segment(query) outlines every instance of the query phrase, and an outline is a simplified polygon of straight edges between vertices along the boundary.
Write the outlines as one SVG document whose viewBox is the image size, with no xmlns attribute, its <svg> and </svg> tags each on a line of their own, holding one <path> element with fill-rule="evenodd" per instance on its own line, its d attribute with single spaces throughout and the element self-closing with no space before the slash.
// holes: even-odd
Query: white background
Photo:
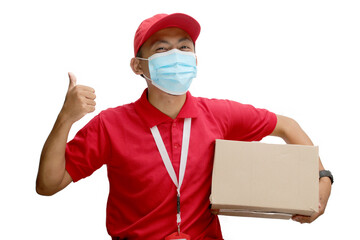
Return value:
<svg viewBox="0 0 360 240">
<path fill-rule="evenodd" d="M 38 1 L 0 1 L 0 115 L 1 152 L 0 183 L 0 239 L 109 239 L 105 225 L 105 214 L 108 186 L 105 166 L 90 177 L 70 186 L 63 191 L 51 197 L 38 196 L 35 191 L 35 182 L 41 150 L 62 105 L 68 85 L 67 71 L 75 72 L 79 83 L 95 88 L 97 95 L 97 110 L 76 123 L 70 134 L 70 138 L 96 114 L 105 109 L 137 100 L 145 87 L 145 81 L 132 73 L 129 63 L 133 53 L 133 37 L 136 29 L 142 20 L 157 13 L 184 12 L 196 18 L 203 27 L 196 45 L 198 61 L 198 78 L 194 80 L 191 91 L 194 96 L 230 99 L 268 109 L 276 113 L 292 117 L 297 120 L 316 145 L 320 145 L 320 154 L 325 167 L 333 171 L 335 182 L 326 213 L 312 224 L 300 224 L 292 221 L 229 217 L 220 217 L 224 238 L 228 240 L 247 239 L 355 239 L 359 236 L 359 148 L 359 88 L 357 84 L 360 78 L 360 5 L 358 1 L 307 0 L 299 1 L 231 1 L 227 0 L 215 1 L 159 1 L 155 0 L 139 1 Z M 280 142 L 273 138 L 265 138 L 269 142 Z"/>
</svg>

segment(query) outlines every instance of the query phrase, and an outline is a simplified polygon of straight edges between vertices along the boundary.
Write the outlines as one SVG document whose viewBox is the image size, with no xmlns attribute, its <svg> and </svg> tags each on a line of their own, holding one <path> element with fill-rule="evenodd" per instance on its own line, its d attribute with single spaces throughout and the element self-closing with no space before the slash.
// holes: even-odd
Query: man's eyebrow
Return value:
<svg viewBox="0 0 360 240">
<path fill-rule="evenodd" d="M 168 41 L 164 40 L 158 40 L 151 45 L 161 44 L 160 43 L 170 44 Z"/>
<path fill-rule="evenodd" d="M 170 45 L 170 42 L 169 42 L 165 40 L 159 40 L 155 41 L 152 45 L 153 46 L 155 46 L 162 43 L 165 44 Z M 185 42 L 189 42 L 193 43 L 192 40 L 186 37 L 184 38 L 179 39 L 178 43 L 184 42 L 187 41 Z"/>
<path fill-rule="evenodd" d="M 192 40 L 188 38 L 183 38 L 179 40 L 178 43 L 185 41 L 186 41 L 192 42 Z"/>
</svg>

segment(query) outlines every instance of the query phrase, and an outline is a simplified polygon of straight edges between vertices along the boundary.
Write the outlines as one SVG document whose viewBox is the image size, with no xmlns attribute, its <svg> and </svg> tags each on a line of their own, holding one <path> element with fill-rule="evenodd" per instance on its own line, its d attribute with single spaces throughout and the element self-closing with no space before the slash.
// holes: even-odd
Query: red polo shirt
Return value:
<svg viewBox="0 0 360 240">
<path fill-rule="evenodd" d="M 177 230 L 176 217 L 177 208 L 176 195 L 176 188 L 169 176 L 150 130 L 153 126 L 157 125 L 177 175 L 178 177 L 182 140 L 182 133 L 184 118 L 192 118 L 190 142 L 187 164 L 181 192 L 181 207 L 182 221 L 181 230 L 185 233 L 191 235 L 193 240 L 209 239 L 222 239 L 218 217 L 210 213 L 209 203 L 215 139 L 221 139 L 251 141 L 258 141 L 272 132 L 276 124 L 276 115 L 264 109 L 259 109 L 232 101 L 200 98 L 194 98 L 188 91 L 186 101 L 176 119 L 172 119 L 161 112 L 150 104 L 147 99 L 146 89 L 140 99 L 134 103 L 103 111 L 95 117 L 82 129 L 78 132 L 74 139 L 67 144 L 66 153 L 66 168 L 74 182 L 91 175 L 97 169 L 106 163 L 110 188 L 107 207 L 107 228 L 110 235 L 122 239 L 161 239 Z"/>
</svg>

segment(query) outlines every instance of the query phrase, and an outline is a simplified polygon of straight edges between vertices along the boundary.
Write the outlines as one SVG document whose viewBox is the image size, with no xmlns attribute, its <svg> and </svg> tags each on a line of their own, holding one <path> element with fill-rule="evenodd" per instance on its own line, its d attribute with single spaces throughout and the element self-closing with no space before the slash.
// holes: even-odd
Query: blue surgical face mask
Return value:
<svg viewBox="0 0 360 240">
<path fill-rule="evenodd" d="M 196 77 L 197 70 L 196 65 L 196 58 L 194 52 L 189 52 L 181 51 L 177 49 L 174 49 L 166 52 L 158 53 L 154 54 L 147 59 L 141 58 L 137 58 L 143 60 L 148 60 L 149 71 L 150 73 L 150 78 L 144 75 L 144 77 L 151 81 L 154 86 L 167 93 L 174 95 L 181 95 L 187 92 L 191 84 L 192 79 Z"/>
</svg>

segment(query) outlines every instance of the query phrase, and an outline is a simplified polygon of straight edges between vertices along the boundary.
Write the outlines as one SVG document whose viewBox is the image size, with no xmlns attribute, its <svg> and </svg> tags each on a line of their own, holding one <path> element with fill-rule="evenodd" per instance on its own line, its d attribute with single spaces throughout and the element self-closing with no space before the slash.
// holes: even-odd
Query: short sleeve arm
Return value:
<svg viewBox="0 0 360 240">
<path fill-rule="evenodd" d="M 95 171 L 100 168 L 104 164 L 106 164 L 106 162 L 109 157 L 109 142 L 108 137 L 102 123 L 100 115 L 97 115 L 83 128 L 77 133 L 73 140 L 67 143 L 65 156 L 66 162 L 66 169 L 72 178 L 74 182 L 76 182 L 81 179 L 89 176 Z"/>
<path fill-rule="evenodd" d="M 256 108 L 250 105 L 239 104 L 238 105 L 232 113 L 230 128 L 228 134 L 229 138 L 246 141 L 259 141 L 265 137 L 271 134 L 275 128 L 277 122 L 277 118 L 275 114 L 265 109 Z"/>
<path fill-rule="evenodd" d="M 223 131 L 224 138 L 229 140 L 248 141 L 259 141 L 266 136 L 270 135 L 275 128 L 277 122 L 277 118 L 275 114 L 265 109 L 256 108 L 251 105 L 243 104 L 234 101 L 224 100 L 219 100 L 215 109 L 215 116 L 217 116 L 222 133 Z"/>
</svg>

